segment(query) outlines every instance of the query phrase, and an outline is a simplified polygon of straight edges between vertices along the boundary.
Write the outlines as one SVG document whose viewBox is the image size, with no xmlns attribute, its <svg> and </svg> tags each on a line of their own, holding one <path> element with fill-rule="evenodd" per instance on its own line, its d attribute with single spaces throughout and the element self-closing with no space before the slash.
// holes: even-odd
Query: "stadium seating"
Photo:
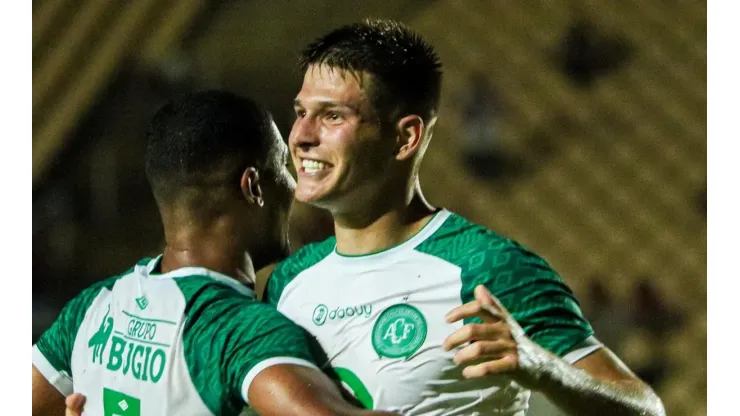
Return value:
<svg viewBox="0 0 740 416">
<path fill-rule="evenodd" d="M 561 2 L 546 2 L 537 9 L 525 2 L 497 2 L 494 8 L 487 2 L 435 2 L 410 23 L 432 39 L 447 66 L 442 119 L 422 170 L 422 182 L 433 201 L 447 201 L 449 205 L 529 246 L 552 262 L 578 294 L 588 278 L 598 271 L 617 294 L 627 297 L 638 276 L 651 276 L 668 301 L 696 318 L 670 335 L 656 353 L 667 355 L 670 363 L 668 379 L 658 392 L 664 395 L 669 415 L 698 415 L 706 413 L 706 219 L 694 209 L 696 192 L 705 184 L 706 170 L 706 9 L 702 3 L 685 4 L 683 8 L 636 0 L 621 2 L 571 1 L 572 9 L 564 9 Z M 535 127 L 551 133 L 557 150 L 507 191 L 460 168 L 460 136 L 466 132 L 459 97 L 464 97 L 471 72 L 485 70 L 504 97 L 506 115 L 499 140 L 513 154 L 537 153 L 538 143 L 529 139 Z M 576 88 L 554 63 L 553 56 L 569 24 L 583 18 L 605 33 L 618 35 L 630 43 L 635 53 L 626 66 L 599 80 L 588 90 Z M 626 355 L 637 357 L 648 343 L 643 336 L 640 341 L 625 340 Z M 452 30 L 440 21 L 459 22 Z"/>
<path fill-rule="evenodd" d="M 44 174 L 50 162 L 63 146 L 71 131 L 81 120 L 89 107 L 93 105 L 127 60 L 141 60 L 145 63 L 161 59 L 203 8 L 204 2 L 193 2 L 145 0 L 119 3 L 121 7 L 111 7 L 108 2 L 93 0 L 46 0 L 33 8 L 33 170 L 34 184 Z"/>
</svg>

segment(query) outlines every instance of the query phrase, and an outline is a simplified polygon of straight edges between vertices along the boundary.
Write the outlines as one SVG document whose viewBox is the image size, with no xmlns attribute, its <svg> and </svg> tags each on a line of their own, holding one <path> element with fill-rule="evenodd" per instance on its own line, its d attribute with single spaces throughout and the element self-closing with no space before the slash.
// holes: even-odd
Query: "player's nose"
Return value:
<svg viewBox="0 0 740 416">
<path fill-rule="evenodd" d="M 296 120 L 291 131 L 290 137 L 290 141 L 297 147 L 305 148 L 317 146 L 319 144 L 320 140 L 316 127 L 312 120 L 306 117 L 306 118 Z"/>
</svg>

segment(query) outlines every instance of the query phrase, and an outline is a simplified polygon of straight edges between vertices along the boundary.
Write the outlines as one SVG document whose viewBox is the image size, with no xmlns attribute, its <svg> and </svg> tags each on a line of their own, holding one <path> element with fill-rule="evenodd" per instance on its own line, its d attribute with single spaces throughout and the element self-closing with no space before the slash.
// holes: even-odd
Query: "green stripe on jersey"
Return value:
<svg viewBox="0 0 740 416">
<path fill-rule="evenodd" d="M 331 237 L 321 242 L 308 244 L 284 261 L 280 263 L 270 275 L 264 292 L 263 301 L 277 305 L 284 289 L 298 274 L 318 263 L 330 254 L 331 254 L 336 244 L 336 237 Z"/>
<path fill-rule="evenodd" d="M 183 341 L 184 354 L 192 382 L 209 410 L 215 415 L 238 415 L 244 406 L 241 393 L 242 384 L 246 375 L 254 366 L 267 359 L 277 357 L 294 357 L 314 363 L 306 337 L 302 329 L 279 313 L 273 306 L 261 303 L 227 285 L 209 277 L 190 276 L 175 279 L 186 301 Z"/>
<path fill-rule="evenodd" d="M 117 280 L 133 272 L 136 267 L 132 268 L 123 273 L 95 283 L 84 290 L 66 304 L 51 327 L 44 332 L 37 341 L 36 346 L 53 367 L 58 371 L 72 377 L 71 366 L 72 353 L 78 331 L 85 317 L 87 310 L 103 289 L 111 290 Z M 143 259 L 136 265 L 144 265 L 151 259 Z"/>
<path fill-rule="evenodd" d="M 579 305 L 572 292 L 546 261 L 517 243 L 479 225 L 475 224 L 456 214 L 452 214 L 432 236 L 417 246 L 416 250 L 440 258 L 461 268 L 462 286 L 460 296 L 463 304 L 474 300 L 474 288 L 482 284 L 497 297 L 522 327 L 529 337 L 543 347 L 562 357 L 593 334 L 593 330 L 581 313 Z M 464 320 L 466 324 L 481 321 L 476 318 Z"/>
</svg>

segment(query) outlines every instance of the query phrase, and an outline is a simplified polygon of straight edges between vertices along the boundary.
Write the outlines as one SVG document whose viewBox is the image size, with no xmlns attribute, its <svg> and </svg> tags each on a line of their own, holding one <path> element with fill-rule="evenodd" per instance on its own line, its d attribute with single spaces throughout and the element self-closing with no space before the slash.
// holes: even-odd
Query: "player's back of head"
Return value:
<svg viewBox="0 0 740 416">
<path fill-rule="evenodd" d="M 392 118 L 408 114 L 416 114 L 427 122 L 438 112 L 442 73 L 440 61 L 432 46 L 419 35 L 401 23 L 388 20 L 365 20 L 365 21 L 341 27 L 314 41 L 306 47 L 302 54 L 300 64 L 304 73 L 312 65 L 323 65 L 348 71 L 356 75 L 366 72 L 372 76 L 372 82 L 368 91 L 374 107 L 386 118 Z"/>
<path fill-rule="evenodd" d="M 271 115 L 251 99 L 220 91 L 207 91 L 186 94 L 170 101 L 157 111 L 150 124 L 147 134 L 146 173 L 158 204 L 173 204 L 183 200 L 196 204 L 208 205 L 209 198 L 224 197 L 230 192 L 239 192 L 239 179 L 248 166 L 263 166 L 274 137 Z"/>
</svg>

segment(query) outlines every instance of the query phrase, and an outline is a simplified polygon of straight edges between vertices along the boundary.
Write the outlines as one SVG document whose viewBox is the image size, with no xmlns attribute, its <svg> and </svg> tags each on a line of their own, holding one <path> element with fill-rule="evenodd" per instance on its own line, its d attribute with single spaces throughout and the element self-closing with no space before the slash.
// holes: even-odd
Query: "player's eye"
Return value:
<svg viewBox="0 0 740 416">
<path fill-rule="evenodd" d="M 295 109 L 295 114 L 297 118 L 301 118 L 305 117 L 306 111 L 302 109 Z"/>
<path fill-rule="evenodd" d="M 326 116 L 326 118 L 329 122 L 334 123 L 340 123 L 344 120 L 341 114 L 340 114 L 336 112 L 328 112 Z"/>
</svg>

